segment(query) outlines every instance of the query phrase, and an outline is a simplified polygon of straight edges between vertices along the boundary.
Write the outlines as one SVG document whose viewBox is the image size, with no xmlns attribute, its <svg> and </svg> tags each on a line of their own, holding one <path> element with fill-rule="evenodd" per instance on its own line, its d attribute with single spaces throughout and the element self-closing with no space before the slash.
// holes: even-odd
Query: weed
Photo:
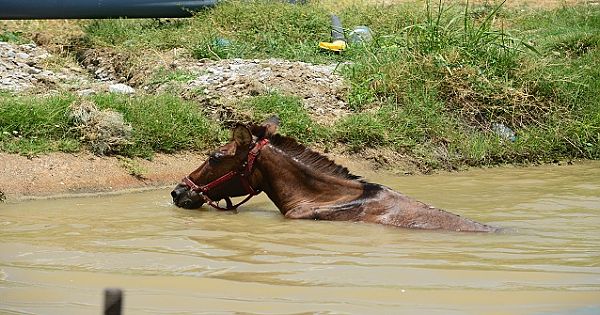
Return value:
<svg viewBox="0 0 600 315">
<path fill-rule="evenodd" d="M 70 105 L 70 116 L 74 124 L 82 135 L 80 139 L 90 143 L 92 152 L 100 155 L 104 155 L 119 151 L 130 143 L 132 127 L 125 122 L 121 113 L 109 110 L 100 111 L 93 103 L 84 101 Z"/>
<path fill-rule="evenodd" d="M 23 33 L 18 31 L 3 31 L 1 32 L 0 33 L 0 42 L 9 42 L 19 44 L 23 44 L 28 42 L 26 38 L 23 37 Z"/>
<path fill-rule="evenodd" d="M 77 140 L 77 133 L 71 129 L 70 119 L 67 114 L 69 105 L 73 101 L 73 97 L 68 95 L 54 96 L 46 98 L 42 97 L 20 97 L 0 95 L 0 150 L 7 152 L 31 155 L 53 151 L 65 151 L 72 152 L 80 149 Z"/>
<path fill-rule="evenodd" d="M 193 80 L 196 76 L 189 71 L 178 69 L 170 69 L 160 68 L 154 73 L 148 84 L 157 85 L 163 84 L 169 82 L 187 82 Z"/>
<path fill-rule="evenodd" d="M 145 176 L 148 172 L 147 168 L 146 168 L 137 161 L 134 159 L 129 158 L 125 157 L 119 157 L 120 164 L 126 171 L 127 169 L 128 174 L 135 177 L 139 179 L 145 179 Z"/>
<path fill-rule="evenodd" d="M 281 120 L 281 125 L 280 130 L 282 134 L 295 137 L 301 142 L 308 143 L 313 143 L 327 140 L 330 136 L 330 132 L 325 128 L 312 120 L 304 108 L 301 102 L 298 98 L 290 96 L 284 96 L 280 94 L 274 93 L 269 95 L 254 97 L 243 103 L 241 107 L 250 110 L 254 121 L 263 121 L 273 115 L 277 115 Z"/>
</svg>

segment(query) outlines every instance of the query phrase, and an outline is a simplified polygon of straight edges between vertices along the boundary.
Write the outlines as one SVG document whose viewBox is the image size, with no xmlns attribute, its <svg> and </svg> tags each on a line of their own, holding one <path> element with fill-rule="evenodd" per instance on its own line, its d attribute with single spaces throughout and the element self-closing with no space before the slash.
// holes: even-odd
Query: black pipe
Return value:
<svg viewBox="0 0 600 315">
<path fill-rule="evenodd" d="M 123 17 L 130 18 L 170 18 L 189 17 L 193 15 L 193 11 L 215 5 L 218 0 L 187 0 L 183 1 L 171 0 L 0 0 L 0 19 L 88 19 L 119 18 Z"/>
</svg>

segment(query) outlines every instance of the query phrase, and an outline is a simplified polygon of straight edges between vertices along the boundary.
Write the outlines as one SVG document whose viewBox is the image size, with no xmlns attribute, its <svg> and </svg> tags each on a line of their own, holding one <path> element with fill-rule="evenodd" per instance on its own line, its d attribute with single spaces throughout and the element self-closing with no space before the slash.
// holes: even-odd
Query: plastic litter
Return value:
<svg viewBox="0 0 600 315">
<path fill-rule="evenodd" d="M 492 123 L 491 127 L 494 132 L 501 137 L 510 141 L 513 142 L 516 140 L 516 135 L 514 131 L 512 129 L 505 125 L 501 123 Z"/>
<path fill-rule="evenodd" d="M 348 37 L 348 41 L 353 44 L 372 42 L 373 38 L 372 32 L 370 28 L 366 26 L 357 26 L 349 33 Z"/>
</svg>

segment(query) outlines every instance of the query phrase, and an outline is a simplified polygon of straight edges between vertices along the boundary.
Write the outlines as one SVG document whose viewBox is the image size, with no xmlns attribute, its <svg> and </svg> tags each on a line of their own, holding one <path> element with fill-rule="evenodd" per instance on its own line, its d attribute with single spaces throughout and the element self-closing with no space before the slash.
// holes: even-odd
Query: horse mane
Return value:
<svg viewBox="0 0 600 315">
<path fill-rule="evenodd" d="M 287 154 L 291 157 L 296 159 L 308 167 L 319 173 L 327 174 L 333 176 L 344 179 L 353 180 L 361 180 L 361 177 L 356 175 L 351 174 L 349 170 L 345 167 L 337 164 L 333 161 L 321 154 L 310 149 L 296 141 L 295 139 L 277 134 L 274 134 L 269 137 L 270 144 L 274 146 Z"/>
</svg>

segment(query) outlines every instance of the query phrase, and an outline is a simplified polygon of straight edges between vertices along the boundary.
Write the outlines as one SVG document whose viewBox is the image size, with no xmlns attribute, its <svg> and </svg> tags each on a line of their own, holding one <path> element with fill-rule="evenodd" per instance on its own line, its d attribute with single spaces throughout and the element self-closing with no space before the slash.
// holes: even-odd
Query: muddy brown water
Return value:
<svg viewBox="0 0 600 315">
<path fill-rule="evenodd" d="M 234 215 L 205 209 L 193 211 L 174 208 L 169 199 L 169 189 L 119 195 L 31 201 L 0 205 L 0 313 L 67 314 L 100 314 L 103 287 L 119 287 L 125 290 L 124 314 L 296 314 L 300 313 L 351 314 L 600 314 L 600 163 L 589 162 L 571 166 L 491 169 L 430 176 L 402 177 L 378 173 L 365 173 L 367 179 L 385 184 L 419 199 L 479 221 L 505 227 L 508 231 L 497 234 L 480 234 L 408 230 L 361 223 L 285 220 L 264 196 L 255 199 Z"/>
</svg>

